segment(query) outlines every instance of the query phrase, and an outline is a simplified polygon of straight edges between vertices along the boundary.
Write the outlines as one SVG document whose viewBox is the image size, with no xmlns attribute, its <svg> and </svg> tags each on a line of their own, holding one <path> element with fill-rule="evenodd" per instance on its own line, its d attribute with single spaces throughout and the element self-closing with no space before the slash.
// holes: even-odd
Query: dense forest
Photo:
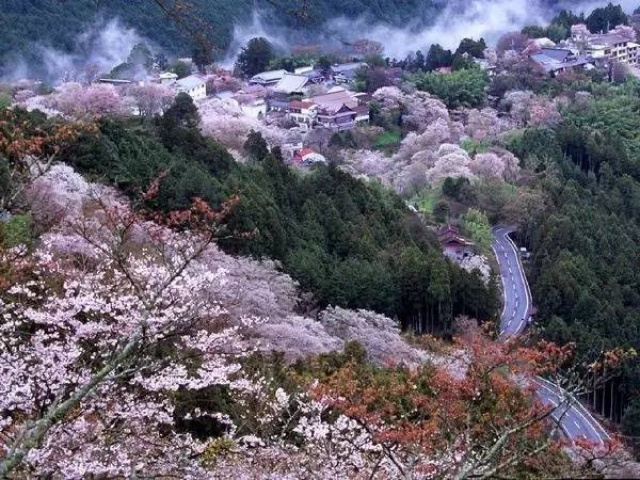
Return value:
<svg viewBox="0 0 640 480">
<path fill-rule="evenodd" d="M 546 215 L 531 216 L 523 221 L 524 227 L 520 233 L 521 241 L 534 251 L 529 272 L 543 337 L 560 343 L 577 342 L 579 359 L 592 362 L 605 350 L 618 347 L 639 349 L 640 268 L 638 250 L 640 239 L 640 165 L 637 160 L 640 147 L 637 129 L 640 107 L 637 81 L 621 87 L 607 87 L 590 84 L 574 85 L 573 88 L 591 88 L 595 100 L 585 103 L 577 102 L 565 111 L 563 122 L 555 129 L 528 129 L 514 144 L 514 150 L 535 168 L 535 182 L 546 202 Z M 622 420 L 625 433 L 638 436 L 637 412 L 640 406 L 637 397 L 640 374 L 639 364 L 635 360 L 615 374 L 615 378 L 588 398 L 594 409 L 618 421 Z M 624 411 L 633 397 L 631 407 Z"/>
</svg>

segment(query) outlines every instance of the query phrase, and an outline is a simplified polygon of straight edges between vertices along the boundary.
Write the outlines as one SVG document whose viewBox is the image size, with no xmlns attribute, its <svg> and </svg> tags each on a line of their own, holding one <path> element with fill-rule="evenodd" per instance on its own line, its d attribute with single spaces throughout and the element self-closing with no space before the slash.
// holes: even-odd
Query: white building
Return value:
<svg viewBox="0 0 640 480">
<path fill-rule="evenodd" d="M 614 34 L 593 34 L 588 39 L 588 45 L 585 52 L 589 54 L 595 59 L 606 59 L 611 61 L 634 65 L 638 65 L 638 49 L 639 45 L 621 36 Z"/>
<path fill-rule="evenodd" d="M 178 75 L 172 72 L 164 72 L 159 75 L 159 79 L 161 84 L 166 85 L 171 85 L 175 84 L 178 78 Z"/>
<path fill-rule="evenodd" d="M 288 115 L 290 119 L 298 123 L 298 125 L 304 128 L 308 128 L 314 123 L 317 116 L 318 106 L 314 103 L 310 101 L 291 101 L 289 105 L 289 110 Z"/>
<path fill-rule="evenodd" d="M 192 75 L 176 81 L 175 83 L 177 91 L 187 93 L 194 101 L 204 99 L 206 98 L 206 85 L 205 81 L 198 77 Z"/>
</svg>

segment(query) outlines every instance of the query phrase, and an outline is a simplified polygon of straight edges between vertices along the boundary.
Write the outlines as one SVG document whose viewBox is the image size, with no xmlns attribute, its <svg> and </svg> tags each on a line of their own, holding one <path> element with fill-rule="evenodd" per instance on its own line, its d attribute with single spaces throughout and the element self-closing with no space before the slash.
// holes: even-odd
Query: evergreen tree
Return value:
<svg viewBox="0 0 640 480">
<path fill-rule="evenodd" d="M 242 48 L 236 63 L 236 67 L 244 77 L 250 77 L 268 69 L 269 64 L 273 59 L 275 55 L 271 44 L 265 37 L 258 37 L 250 40 L 246 46 Z"/>
<path fill-rule="evenodd" d="M 261 133 L 251 130 L 244 144 L 244 149 L 251 159 L 255 161 L 260 161 L 264 159 L 269 153 L 268 146 Z"/>
</svg>

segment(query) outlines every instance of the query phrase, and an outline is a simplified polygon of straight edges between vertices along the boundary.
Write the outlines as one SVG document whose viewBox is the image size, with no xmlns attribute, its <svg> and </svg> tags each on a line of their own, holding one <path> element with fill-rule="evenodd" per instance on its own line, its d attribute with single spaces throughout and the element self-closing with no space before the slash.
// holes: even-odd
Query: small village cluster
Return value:
<svg viewBox="0 0 640 480">
<path fill-rule="evenodd" d="M 303 133 L 318 128 L 327 129 L 334 132 L 347 130 L 359 125 L 368 123 L 370 94 L 354 92 L 350 88 L 358 69 L 368 66 L 363 61 L 333 65 L 324 72 L 311 66 L 298 68 L 291 72 L 282 69 L 262 72 L 239 84 L 229 73 L 222 71 L 212 75 L 194 74 L 179 79 L 174 72 L 162 72 L 154 81 L 174 89 L 176 93 L 185 92 L 197 103 L 209 97 L 215 97 L 234 106 L 247 116 L 260 120 L 286 122 L 290 127 Z M 309 166 L 315 163 L 327 161 L 323 156 L 299 142 L 291 145 L 282 145 L 291 162 L 299 166 Z M 131 83 L 125 80 L 99 79 L 100 82 L 116 84 Z"/>
<path fill-rule="evenodd" d="M 530 55 L 531 61 L 544 71 L 551 75 L 574 70 L 590 70 L 598 68 L 610 68 L 616 63 L 623 64 L 633 68 L 639 65 L 639 44 L 635 42 L 635 32 L 632 27 L 622 26 L 616 28 L 607 33 L 591 34 L 585 26 L 580 24 L 572 26 L 571 37 L 556 44 L 548 38 L 538 38 L 533 41 L 538 50 Z"/>
<path fill-rule="evenodd" d="M 172 72 L 159 73 L 152 81 L 171 87 L 176 93 L 185 92 L 197 103 L 212 97 L 227 103 L 245 116 L 270 124 L 285 126 L 301 136 L 315 129 L 324 129 L 330 133 L 344 131 L 369 122 L 369 105 L 371 98 L 369 94 L 355 91 L 354 84 L 358 71 L 369 66 L 363 61 L 331 65 L 323 69 L 310 65 L 289 71 L 282 69 L 264 71 L 242 81 L 223 69 L 209 74 L 193 73 L 183 78 Z M 632 27 L 620 26 L 607 33 L 591 34 L 585 25 L 573 25 L 570 38 L 556 44 L 548 38 L 529 39 L 524 50 L 511 46 L 519 58 L 527 60 L 536 68 L 552 77 L 565 72 L 597 69 L 611 72 L 614 64 L 626 65 L 634 75 L 639 76 L 639 44 L 635 42 L 635 33 Z M 299 166 L 306 166 L 325 161 L 324 157 L 299 141 L 281 146 L 289 161 Z M 491 75 L 499 74 L 499 61 L 487 54 L 484 59 L 472 58 L 476 64 Z M 397 85 L 405 72 L 396 65 L 385 67 L 386 78 Z M 127 80 L 99 79 L 100 82 L 119 84 L 132 83 Z M 451 72 L 451 67 L 436 68 L 436 73 L 447 74 Z"/>
</svg>

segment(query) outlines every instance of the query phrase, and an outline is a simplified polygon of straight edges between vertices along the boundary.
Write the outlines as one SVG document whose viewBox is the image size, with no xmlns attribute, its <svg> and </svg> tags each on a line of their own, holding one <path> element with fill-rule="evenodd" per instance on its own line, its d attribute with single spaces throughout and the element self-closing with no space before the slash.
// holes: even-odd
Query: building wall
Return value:
<svg viewBox="0 0 640 480">
<path fill-rule="evenodd" d="M 472 249 L 468 246 L 464 246 L 454 242 L 443 245 L 443 251 L 444 255 L 449 257 L 456 258 L 461 258 L 467 255 L 472 254 Z"/>
<path fill-rule="evenodd" d="M 202 84 L 190 89 L 178 87 L 178 92 L 184 92 L 188 94 L 194 101 L 204 99 L 206 98 L 206 86 L 203 82 Z"/>
<path fill-rule="evenodd" d="M 249 104 L 245 104 L 240 106 L 241 111 L 246 115 L 255 118 L 260 118 L 267 114 L 267 107 L 265 102 L 258 102 L 260 103 Z"/>
</svg>

